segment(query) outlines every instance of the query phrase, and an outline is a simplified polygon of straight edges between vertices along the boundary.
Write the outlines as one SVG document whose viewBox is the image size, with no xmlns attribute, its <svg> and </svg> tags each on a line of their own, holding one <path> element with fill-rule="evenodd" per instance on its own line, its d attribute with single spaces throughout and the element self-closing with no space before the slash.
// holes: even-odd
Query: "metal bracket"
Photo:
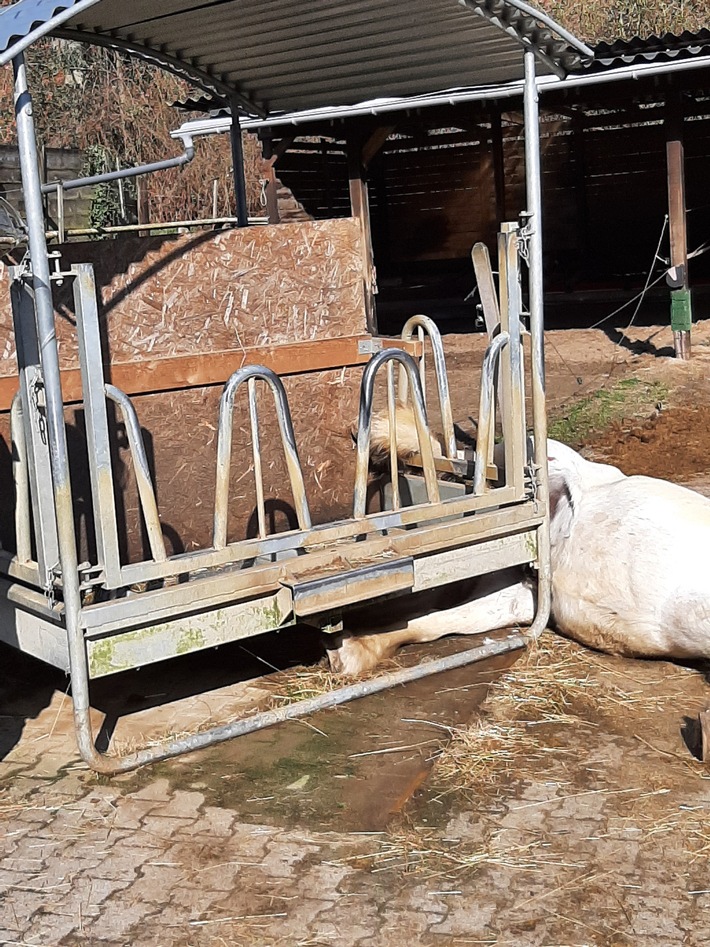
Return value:
<svg viewBox="0 0 710 947">
<path fill-rule="evenodd" d="M 518 232 L 518 250 L 520 258 L 529 266 L 530 264 L 530 238 L 535 232 L 535 228 L 533 223 L 534 215 L 528 211 L 522 211 L 520 214 L 520 228 Z"/>
<path fill-rule="evenodd" d="M 525 467 L 525 474 L 528 479 L 530 490 L 530 497 L 536 505 L 536 511 L 537 513 L 538 495 L 538 489 L 537 476 L 538 472 L 541 468 L 531 460 Z"/>
<path fill-rule="evenodd" d="M 83 590 L 99 585 L 103 584 L 105 580 L 105 571 L 101 565 L 93 565 L 88 562 L 84 562 L 79 565 L 80 585 Z"/>
<path fill-rule="evenodd" d="M 363 355 L 371 355 L 375 354 L 383 349 L 383 343 L 382 339 L 372 337 L 368 339 L 362 339 L 358 341 L 358 354 Z"/>
<path fill-rule="evenodd" d="M 48 608 L 51 610 L 54 608 L 56 602 L 55 595 L 55 588 L 61 585 L 62 572 L 58 561 L 52 567 L 48 567 L 46 571 L 44 590 Z"/>
<path fill-rule="evenodd" d="M 69 272 L 63 272 L 60 265 L 61 257 L 61 253 L 58 251 L 47 251 L 47 259 L 53 263 L 53 270 L 50 274 L 50 279 L 54 282 L 61 286 L 65 277 L 75 275 Z"/>
</svg>

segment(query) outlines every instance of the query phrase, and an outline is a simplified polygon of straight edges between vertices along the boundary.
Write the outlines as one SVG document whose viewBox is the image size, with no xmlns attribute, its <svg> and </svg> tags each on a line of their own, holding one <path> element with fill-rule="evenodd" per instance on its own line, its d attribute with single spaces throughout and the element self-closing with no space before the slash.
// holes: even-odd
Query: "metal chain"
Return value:
<svg viewBox="0 0 710 947">
<path fill-rule="evenodd" d="M 48 607 L 51 611 L 53 609 L 56 603 L 55 592 L 55 580 L 61 573 L 59 562 L 53 566 L 47 568 L 46 573 L 44 589 Z"/>
<path fill-rule="evenodd" d="M 46 415 L 44 405 L 40 405 L 40 392 L 44 392 L 44 385 L 42 379 L 37 377 L 32 384 L 31 395 L 32 405 L 36 415 L 36 420 L 39 434 L 43 444 L 47 445 L 47 426 Z"/>
<path fill-rule="evenodd" d="M 520 228 L 518 232 L 518 250 L 520 258 L 529 266 L 530 262 L 530 250 L 529 246 L 531 237 L 535 230 L 533 223 L 533 216 L 526 211 L 521 213 L 521 218 L 526 221 Z"/>
<path fill-rule="evenodd" d="M 531 498 L 536 506 L 538 501 L 538 492 L 537 473 L 540 469 L 531 459 L 526 466 L 525 470 L 530 482 Z"/>
</svg>

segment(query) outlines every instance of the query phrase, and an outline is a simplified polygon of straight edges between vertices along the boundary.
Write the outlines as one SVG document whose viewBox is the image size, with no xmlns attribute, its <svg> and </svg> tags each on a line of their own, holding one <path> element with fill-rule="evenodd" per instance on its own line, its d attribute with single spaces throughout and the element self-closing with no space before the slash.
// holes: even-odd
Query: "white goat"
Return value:
<svg viewBox="0 0 710 947">
<path fill-rule="evenodd" d="M 552 615 L 555 626 L 564 634 L 603 651 L 631 656 L 689 658 L 710 658 L 710 501 L 697 493 L 665 481 L 639 476 L 628 477 L 615 467 L 587 461 L 570 447 L 548 440 L 550 483 L 552 574 Z M 435 599 L 423 597 L 413 617 L 404 611 L 408 606 L 395 600 L 388 605 L 358 610 L 348 621 L 348 629 L 329 655 L 332 669 L 352 675 L 370 669 L 405 643 L 434 640 L 447 634 L 480 634 L 511 625 L 531 623 L 535 609 L 535 585 L 519 570 L 509 570 L 461 585 L 458 592 L 466 597 L 454 607 L 437 610 Z M 381 623 L 383 608 L 389 610 L 390 623 Z"/>
</svg>

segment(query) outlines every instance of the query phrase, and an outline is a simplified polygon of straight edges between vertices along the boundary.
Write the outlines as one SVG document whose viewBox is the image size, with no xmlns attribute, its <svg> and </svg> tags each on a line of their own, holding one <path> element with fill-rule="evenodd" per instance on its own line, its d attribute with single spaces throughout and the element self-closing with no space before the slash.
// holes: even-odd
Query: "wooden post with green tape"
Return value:
<svg viewBox="0 0 710 947">
<path fill-rule="evenodd" d="M 692 304 L 688 276 L 688 262 L 683 129 L 683 106 L 680 93 L 667 97 L 665 118 L 670 246 L 670 266 L 667 276 L 667 282 L 671 289 L 671 325 L 673 332 L 675 354 L 677 358 L 690 359 L 691 350 Z"/>
</svg>

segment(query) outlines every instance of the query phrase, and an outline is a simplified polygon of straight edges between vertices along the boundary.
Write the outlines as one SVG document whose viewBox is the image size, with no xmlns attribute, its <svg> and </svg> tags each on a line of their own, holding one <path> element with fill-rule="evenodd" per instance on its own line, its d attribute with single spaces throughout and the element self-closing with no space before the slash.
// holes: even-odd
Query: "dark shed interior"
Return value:
<svg viewBox="0 0 710 947">
<path fill-rule="evenodd" d="M 381 332 L 397 332 L 405 316 L 418 309 L 436 318 L 444 331 L 470 330 L 477 315 L 470 250 L 481 239 L 493 250 L 499 224 L 524 210 L 522 100 L 511 98 L 495 102 L 477 101 L 384 113 L 364 118 L 342 118 L 273 130 L 270 147 L 280 152 L 275 172 L 315 219 L 350 215 L 349 185 L 353 154 L 362 155 L 368 187 L 374 260 L 377 273 L 377 318 Z M 678 138 L 684 142 L 689 252 L 703 248 L 706 239 L 707 183 L 710 178 L 710 67 L 545 91 L 541 96 L 546 308 L 548 326 L 591 325 L 644 288 L 652 268 L 651 287 L 636 318 L 641 321 L 669 319 L 669 291 L 663 276 L 669 254 L 667 140 Z M 701 252 L 688 264 L 697 317 L 703 315 L 704 299 L 710 296 L 710 256 Z M 625 42 L 606 48 L 609 63 L 662 57 L 647 40 L 640 50 Z M 627 324 L 634 306 L 621 311 L 617 321 Z M 668 38 L 657 42 L 668 54 Z"/>
</svg>

